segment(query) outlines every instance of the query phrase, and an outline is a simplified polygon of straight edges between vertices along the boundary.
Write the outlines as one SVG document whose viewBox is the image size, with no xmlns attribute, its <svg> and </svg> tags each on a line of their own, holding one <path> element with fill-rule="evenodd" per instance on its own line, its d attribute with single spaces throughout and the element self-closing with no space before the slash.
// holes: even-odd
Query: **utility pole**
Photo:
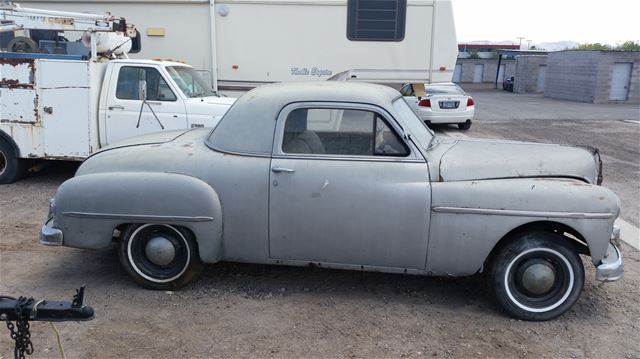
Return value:
<svg viewBox="0 0 640 359">
<path fill-rule="evenodd" d="M 531 48 L 530 43 L 531 45 L 532 40 L 528 39 L 530 40 L 526 40 L 527 42 L 527 50 L 530 50 Z"/>
<path fill-rule="evenodd" d="M 517 38 L 519 41 L 519 48 L 517 49 L 521 50 L 521 48 L 522 40 L 526 38 L 524 37 L 517 37 Z"/>
</svg>

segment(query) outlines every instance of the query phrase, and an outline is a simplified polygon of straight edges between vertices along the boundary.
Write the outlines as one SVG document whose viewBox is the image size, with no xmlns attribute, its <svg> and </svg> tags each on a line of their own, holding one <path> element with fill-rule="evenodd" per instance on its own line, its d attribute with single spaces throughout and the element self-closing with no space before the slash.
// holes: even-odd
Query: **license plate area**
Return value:
<svg viewBox="0 0 640 359">
<path fill-rule="evenodd" d="M 442 109 L 456 109 L 459 107 L 460 101 L 439 101 L 439 107 Z"/>
</svg>

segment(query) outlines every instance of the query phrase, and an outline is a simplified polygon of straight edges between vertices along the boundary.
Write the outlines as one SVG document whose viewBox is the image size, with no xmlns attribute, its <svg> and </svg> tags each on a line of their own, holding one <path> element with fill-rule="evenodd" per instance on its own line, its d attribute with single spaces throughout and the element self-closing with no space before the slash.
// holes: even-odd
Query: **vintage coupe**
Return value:
<svg viewBox="0 0 640 359">
<path fill-rule="evenodd" d="M 597 150 L 578 147 L 503 141 L 471 140 L 434 136 L 397 91 L 387 87 L 360 83 L 271 84 L 252 90 L 239 99 L 214 128 L 150 134 L 109 147 L 87 159 L 73 177 L 62 184 L 50 204 L 50 218 L 41 228 L 40 243 L 99 250 L 117 242 L 121 263 L 136 282 L 154 289 L 176 289 L 192 281 L 206 263 L 227 261 L 323 267 L 440 276 L 462 276 L 486 272 L 500 305 L 512 316 L 529 320 L 546 320 L 560 315 L 575 303 L 583 287 L 585 274 L 579 254 L 590 256 L 599 281 L 615 281 L 624 275 L 621 255 L 615 244 L 619 234 L 613 224 L 619 212 L 619 200 L 613 192 L 601 186 L 601 163 Z"/>
</svg>

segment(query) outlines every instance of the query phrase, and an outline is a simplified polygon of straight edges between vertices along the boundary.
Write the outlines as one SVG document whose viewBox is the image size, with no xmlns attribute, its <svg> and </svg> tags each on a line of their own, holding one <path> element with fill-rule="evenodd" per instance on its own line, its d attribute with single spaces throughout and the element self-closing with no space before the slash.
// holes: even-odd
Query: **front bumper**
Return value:
<svg viewBox="0 0 640 359">
<path fill-rule="evenodd" d="M 63 245 L 64 238 L 63 233 L 60 229 L 53 227 L 53 218 L 50 218 L 42 225 L 39 238 L 40 238 L 40 243 L 44 245 L 51 246 L 59 246 Z"/>
<path fill-rule="evenodd" d="M 618 280 L 622 278 L 624 273 L 624 266 L 622 256 L 619 250 L 613 242 L 611 242 L 608 247 L 604 257 L 601 262 L 596 268 L 596 280 L 605 282 L 609 282 Z"/>
</svg>

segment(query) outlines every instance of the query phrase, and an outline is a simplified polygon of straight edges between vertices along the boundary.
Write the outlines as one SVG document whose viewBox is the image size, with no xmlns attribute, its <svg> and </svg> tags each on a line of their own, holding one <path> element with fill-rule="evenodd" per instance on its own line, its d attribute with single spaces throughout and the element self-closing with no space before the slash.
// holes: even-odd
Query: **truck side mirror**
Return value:
<svg viewBox="0 0 640 359">
<path fill-rule="evenodd" d="M 146 101 L 147 97 L 146 90 L 147 87 L 146 82 L 145 80 L 139 80 L 138 83 L 138 90 L 139 100 L 144 101 Z"/>
</svg>

